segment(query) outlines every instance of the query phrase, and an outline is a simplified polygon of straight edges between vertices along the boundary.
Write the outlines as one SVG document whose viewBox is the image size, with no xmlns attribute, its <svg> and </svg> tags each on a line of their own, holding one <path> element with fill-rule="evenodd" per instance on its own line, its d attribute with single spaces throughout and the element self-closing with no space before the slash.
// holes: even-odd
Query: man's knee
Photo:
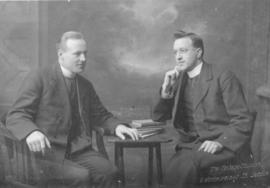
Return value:
<svg viewBox="0 0 270 188">
<path fill-rule="evenodd" d="M 89 172 L 87 169 L 81 168 L 70 168 L 69 171 L 63 171 L 60 175 L 53 177 L 48 178 L 44 181 L 48 182 L 46 184 L 50 187 L 59 187 L 68 185 L 70 187 L 86 187 L 89 185 L 90 179 Z"/>
<path fill-rule="evenodd" d="M 101 179 L 99 178 L 106 179 L 113 179 L 117 176 L 118 172 L 119 172 L 117 167 L 115 165 L 111 164 L 107 165 L 105 168 L 103 165 L 103 168 L 99 169 L 98 172 L 94 173 L 96 172 L 92 172 L 91 171 L 89 172 L 91 176 L 91 172 L 92 173 L 92 176 L 97 178 L 94 179 Z"/>
<path fill-rule="evenodd" d="M 101 162 L 103 163 L 99 163 L 99 165 L 95 167 L 97 169 L 93 169 L 92 173 L 101 174 L 105 176 L 114 176 L 118 173 L 118 169 L 113 163 L 108 160 L 105 161 Z M 91 174 L 91 170 L 90 168 L 90 172 Z"/>
<path fill-rule="evenodd" d="M 66 180 L 68 183 L 69 181 L 72 186 L 73 184 L 75 188 L 76 187 L 79 185 L 81 186 L 84 185 L 88 185 L 90 181 L 90 178 L 88 169 L 84 168 L 73 168 L 73 170 L 72 174 L 68 177 L 66 177 Z"/>
<path fill-rule="evenodd" d="M 192 153 L 178 153 L 170 161 L 165 173 L 165 184 L 168 185 L 178 185 L 185 184 L 188 182 L 192 182 L 192 183 L 196 181 L 196 179 L 198 172 L 198 162 L 196 157 L 195 159 Z"/>
<path fill-rule="evenodd" d="M 113 177 L 114 177 L 118 174 L 119 170 L 118 169 L 115 165 L 111 165 L 109 172 L 108 170 L 108 175 L 109 175 Z"/>
<path fill-rule="evenodd" d="M 78 180 L 80 182 L 88 182 L 89 180 L 89 171 L 86 169 L 82 170 L 77 174 L 77 175 L 73 177 L 74 180 Z"/>
</svg>

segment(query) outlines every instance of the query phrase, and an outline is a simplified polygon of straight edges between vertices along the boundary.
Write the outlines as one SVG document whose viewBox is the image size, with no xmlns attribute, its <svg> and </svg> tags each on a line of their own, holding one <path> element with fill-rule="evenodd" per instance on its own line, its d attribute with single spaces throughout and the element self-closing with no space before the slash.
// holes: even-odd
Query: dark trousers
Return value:
<svg viewBox="0 0 270 188">
<path fill-rule="evenodd" d="M 73 155 L 68 159 L 61 160 L 57 159 L 53 160 L 50 156 L 49 159 L 41 159 L 41 158 L 37 160 L 39 177 L 39 184 L 43 187 L 68 187 L 72 188 L 76 187 L 83 188 L 93 187 L 98 188 L 109 188 L 114 187 L 116 183 L 115 181 L 117 173 L 117 168 L 107 159 L 101 154 L 93 150 L 89 150 L 84 152 Z"/>
<path fill-rule="evenodd" d="M 199 144 L 197 147 L 192 148 L 184 148 L 177 150 L 170 160 L 165 173 L 165 183 L 166 187 L 171 188 L 191 188 L 195 187 L 196 183 L 198 180 L 199 173 L 200 171 L 213 165 L 223 164 L 224 163 L 231 160 L 235 156 L 234 153 L 228 150 L 224 149 L 220 152 L 216 154 L 210 154 L 202 151 L 198 151 Z"/>
</svg>

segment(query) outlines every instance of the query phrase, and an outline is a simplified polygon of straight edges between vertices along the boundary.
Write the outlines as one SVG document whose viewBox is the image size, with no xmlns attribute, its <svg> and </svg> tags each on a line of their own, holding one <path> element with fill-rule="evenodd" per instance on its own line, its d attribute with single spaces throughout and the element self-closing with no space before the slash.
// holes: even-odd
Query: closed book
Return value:
<svg viewBox="0 0 270 188">
<path fill-rule="evenodd" d="M 162 126 L 148 126 L 146 127 L 141 127 L 135 128 L 139 131 L 148 131 L 157 130 L 164 129 L 164 127 Z"/>
<path fill-rule="evenodd" d="M 142 127 L 153 126 L 158 126 L 165 125 L 165 122 L 160 122 L 154 121 L 151 119 L 142 119 L 140 120 L 132 120 L 131 125 L 131 127 L 136 128 Z"/>
<path fill-rule="evenodd" d="M 144 138 L 150 136 L 159 134 L 163 132 L 164 130 L 164 128 L 162 127 L 157 127 L 153 128 L 155 127 L 150 128 L 146 127 L 148 128 L 137 128 L 138 133 L 141 138 Z"/>
<path fill-rule="evenodd" d="M 160 133 L 150 133 L 146 134 L 140 135 L 140 138 L 144 138 L 152 136 L 159 134 Z"/>
</svg>

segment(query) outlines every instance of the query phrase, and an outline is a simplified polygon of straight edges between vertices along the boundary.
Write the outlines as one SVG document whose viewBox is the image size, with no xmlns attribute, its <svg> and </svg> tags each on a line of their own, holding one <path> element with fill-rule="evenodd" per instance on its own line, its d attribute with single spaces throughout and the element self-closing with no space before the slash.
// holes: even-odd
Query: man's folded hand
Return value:
<svg viewBox="0 0 270 188">
<path fill-rule="evenodd" d="M 206 140 L 207 141 L 204 141 L 198 150 L 199 151 L 207 152 L 213 154 L 214 154 L 222 150 L 223 148 L 223 146 L 218 142 L 214 141 L 210 141 Z"/>
</svg>

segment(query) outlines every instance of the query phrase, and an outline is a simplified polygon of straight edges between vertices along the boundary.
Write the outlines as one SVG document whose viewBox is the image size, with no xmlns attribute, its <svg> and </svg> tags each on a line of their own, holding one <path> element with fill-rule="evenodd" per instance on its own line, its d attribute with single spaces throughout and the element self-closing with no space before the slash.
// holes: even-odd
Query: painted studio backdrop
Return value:
<svg viewBox="0 0 270 188">
<path fill-rule="evenodd" d="M 157 97 L 159 88 L 165 72 L 174 66 L 172 46 L 173 40 L 173 32 L 178 29 L 195 32 L 203 37 L 205 44 L 205 60 L 210 63 L 217 64 L 222 64 L 234 71 L 243 84 L 251 107 L 258 112 L 258 116 L 252 140 L 253 151 L 257 161 L 263 158 L 269 158 L 270 144 L 270 125 L 268 121 L 268 100 L 266 96 L 257 95 L 256 90 L 262 86 L 268 85 L 269 65 L 269 18 L 270 6 L 268 0 L 142 0 L 102 0 L 74 1 L 65 1 L 33 2 L 29 1 L 21 2 L 0 2 L 0 107 L 1 113 L 5 112 L 12 103 L 19 87 L 23 79 L 32 68 L 42 65 L 56 63 L 57 59 L 56 48 L 56 43 L 63 32 L 70 30 L 77 30 L 83 33 L 88 44 L 88 64 L 83 75 L 92 81 L 96 90 L 105 106 L 117 116 L 127 119 L 150 118 L 152 108 Z"/>
</svg>

